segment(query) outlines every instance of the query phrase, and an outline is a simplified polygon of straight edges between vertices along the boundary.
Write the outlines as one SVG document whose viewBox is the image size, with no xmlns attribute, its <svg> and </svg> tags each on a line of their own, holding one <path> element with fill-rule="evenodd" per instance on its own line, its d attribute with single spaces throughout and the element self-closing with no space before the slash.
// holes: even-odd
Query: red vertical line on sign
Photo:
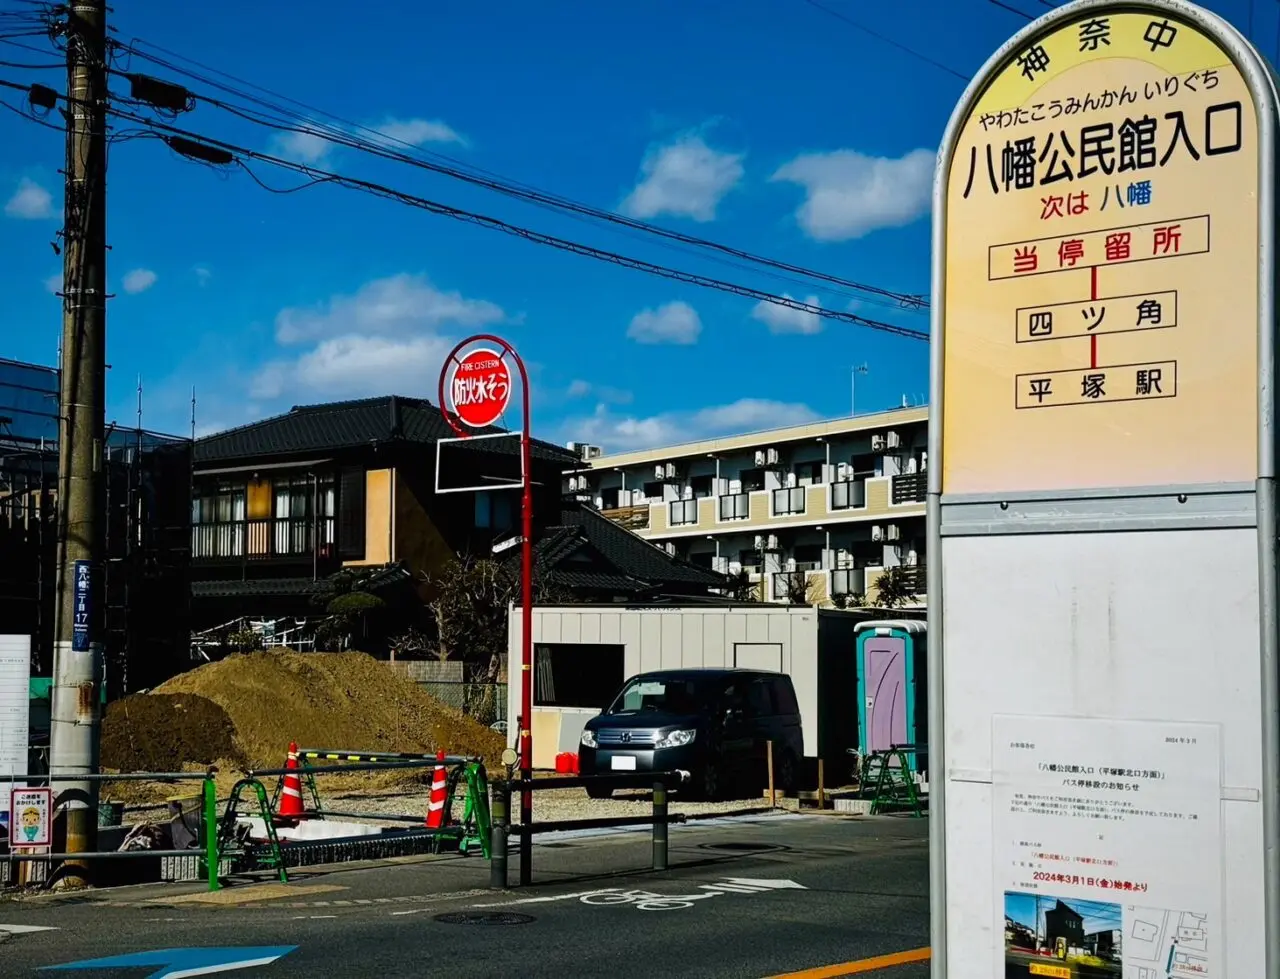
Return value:
<svg viewBox="0 0 1280 979">
<path fill-rule="evenodd" d="M 1095 300 L 1098 298 L 1097 279 L 1098 266 L 1092 266 L 1090 269 L 1091 276 L 1090 295 L 1091 300 Z M 1097 368 L 1097 335 L 1090 335 L 1091 347 L 1090 359 L 1091 361 L 1091 368 Z"/>
</svg>

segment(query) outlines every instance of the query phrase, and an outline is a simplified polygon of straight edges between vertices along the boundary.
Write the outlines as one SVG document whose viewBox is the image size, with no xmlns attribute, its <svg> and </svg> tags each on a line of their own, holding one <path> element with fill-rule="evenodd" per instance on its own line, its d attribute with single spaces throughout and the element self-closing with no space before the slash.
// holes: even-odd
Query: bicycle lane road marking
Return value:
<svg viewBox="0 0 1280 979">
<path fill-rule="evenodd" d="M 931 949 L 926 947 L 881 955 L 864 959 L 777 975 L 769 979 L 835 979 L 902 965 L 928 961 L 931 956 Z"/>
</svg>

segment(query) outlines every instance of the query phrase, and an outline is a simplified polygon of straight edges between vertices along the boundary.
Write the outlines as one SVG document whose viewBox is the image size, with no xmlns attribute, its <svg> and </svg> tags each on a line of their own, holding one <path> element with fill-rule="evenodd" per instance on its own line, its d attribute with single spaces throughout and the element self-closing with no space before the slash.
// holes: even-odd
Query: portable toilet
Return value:
<svg viewBox="0 0 1280 979">
<path fill-rule="evenodd" d="M 901 745 L 917 746 L 918 750 L 906 754 L 912 771 L 927 772 L 927 623 L 923 621 L 899 620 L 874 620 L 856 624 L 859 752 L 863 757 Z"/>
</svg>

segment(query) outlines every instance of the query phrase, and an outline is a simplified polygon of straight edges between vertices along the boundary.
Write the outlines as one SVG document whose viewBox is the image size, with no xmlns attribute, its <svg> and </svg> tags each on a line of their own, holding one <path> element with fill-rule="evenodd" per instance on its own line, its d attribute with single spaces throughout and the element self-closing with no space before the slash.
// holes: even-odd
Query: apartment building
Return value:
<svg viewBox="0 0 1280 979">
<path fill-rule="evenodd" d="M 925 594 L 925 514 L 927 450 L 927 407 L 914 407 L 629 453 L 604 454 L 599 448 L 575 442 L 570 445 L 591 468 L 567 476 L 568 490 L 621 525 L 691 563 L 731 575 L 745 572 L 766 601 L 830 603 L 861 596 L 874 601 L 877 581 L 887 567 L 906 566 L 910 583 L 921 602 Z"/>
</svg>

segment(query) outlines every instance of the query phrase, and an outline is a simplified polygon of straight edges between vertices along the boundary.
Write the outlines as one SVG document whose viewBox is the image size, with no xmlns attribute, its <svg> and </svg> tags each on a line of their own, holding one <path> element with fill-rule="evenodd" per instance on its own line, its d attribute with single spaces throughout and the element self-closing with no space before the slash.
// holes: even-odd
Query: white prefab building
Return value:
<svg viewBox="0 0 1280 979">
<path fill-rule="evenodd" d="M 533 615 L 533 767 L 552 768 L 559 752 L 576 752 L 584 723 L 605 706 L 626 679 L 640 673 L 664 669 L 734 667 L 778 671 L 791 676 L 802 714 L 805 755 L 839 763 L 846 749 L 857 746 L 858 724 L 855 626 L 873 617 L 873 610 L 842 610 L 756 605 L 645 606 L 589 605 L 535 607 Z M 519 732 L 521 661 L 521 614 L 515 607 L 509 618 L 509 738 L 514 747 Z"/>
</svg>

